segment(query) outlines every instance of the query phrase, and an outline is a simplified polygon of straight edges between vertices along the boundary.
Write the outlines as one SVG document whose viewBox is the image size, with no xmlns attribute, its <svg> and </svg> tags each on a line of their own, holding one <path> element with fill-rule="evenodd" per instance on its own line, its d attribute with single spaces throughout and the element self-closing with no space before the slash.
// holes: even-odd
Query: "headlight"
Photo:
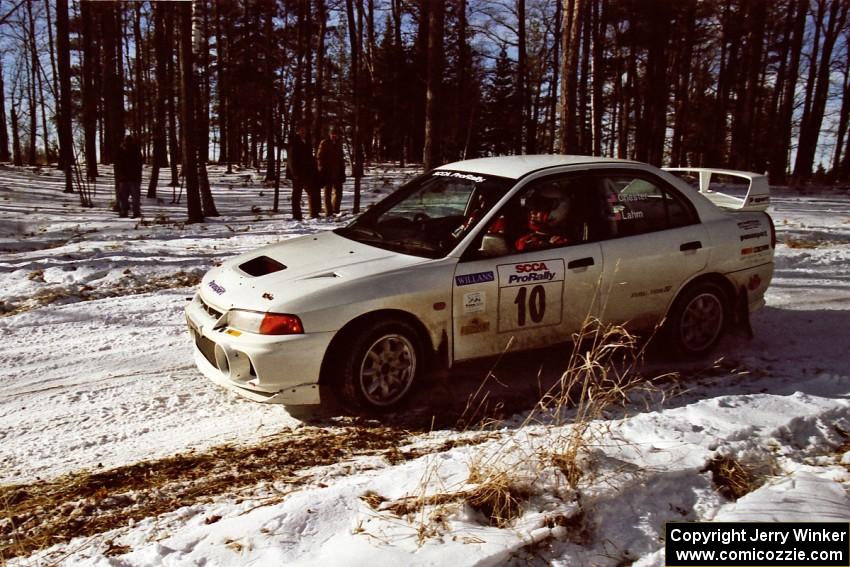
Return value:
<svg viewBox="0 0 850 567">
<path fill-rule="evenodd" d="M 228 312 L 228 326 L 243 331 L 267 335 L 280 335 L 303 334 L 303 327 L 299 318 L 295 315 L 288 314 L 268 313 L 234 309 Z"/>
</svg>

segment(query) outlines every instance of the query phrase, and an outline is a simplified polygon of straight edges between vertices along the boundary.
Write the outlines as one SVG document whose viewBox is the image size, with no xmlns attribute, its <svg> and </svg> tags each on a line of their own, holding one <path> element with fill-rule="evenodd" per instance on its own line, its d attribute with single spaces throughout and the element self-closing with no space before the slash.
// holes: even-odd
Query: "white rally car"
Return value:
<svg viewBox="0 0 850 567">
<path fill-rule="evenodd" d="M 568 341 L 588 317 L 649 329 L 664 321 L 663 337 L 678 354 L 700 356 L 712 349 L 728 326 L 764 304 L 764 293 L 772 277 L 775 233 L 771 219 L 764 211 L 769 201 L 767 179 L 755 173 L 697 169 L 672 173 L 638 162 L 578 156 L 542 155 L 486 158 L 448 164 L 416 178 L 376 204 L 343 229 L 284 241 L 229 260 L 207 273 L 186 312 L 198 367 L 212 380 L 253 400 L 297 405 L 320 403 L 320 384 L 362 408 L 386 408 L 400 401 L 431 364 L 450 366 L 458 362 L 502 353 L 509 341 L 514 351 Z M 717 173 L 741 177 L 750 182 L 742 197 L 709 191 L 710 178 Z M 680 177 L 683 172 L 700 181 L 695 188 Z"/>
</svg>

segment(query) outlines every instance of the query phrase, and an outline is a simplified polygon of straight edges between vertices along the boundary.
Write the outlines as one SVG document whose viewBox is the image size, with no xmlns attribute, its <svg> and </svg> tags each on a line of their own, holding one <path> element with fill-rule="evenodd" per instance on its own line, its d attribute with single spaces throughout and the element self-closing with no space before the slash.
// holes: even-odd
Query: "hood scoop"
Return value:
<svg viewBox="0 0 850 567">
<path fill-rule="evenodd" d="M 239 264 L 239 269 L 251 276 L 258 277 L 284 270 L 288 267 L 267 256 L 258 256 L 240 265 Z"/>
<path fill-rule="evenodd" d="M 340 275 L 335 272 L 326 272 L 328 273 L 324 273 L 311 276 L 304 279 L 309 279 L 330 278 L 337 278 L 341 277 Z"/>
</svg>

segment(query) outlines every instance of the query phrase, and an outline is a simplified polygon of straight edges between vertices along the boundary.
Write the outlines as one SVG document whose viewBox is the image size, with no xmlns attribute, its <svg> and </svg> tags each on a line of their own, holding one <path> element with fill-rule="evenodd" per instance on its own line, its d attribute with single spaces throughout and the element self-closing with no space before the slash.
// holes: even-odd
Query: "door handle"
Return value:
<svg viewBox="0 0 850 567">
<path fill-rule="evenodd" d="M 684 251 L 697 250 L 703 247 L 700 241 L 692 241 L 680 245 L 680 251 Z"/>
<path fill-rule="evenodd" d="M 591 257 L 587 257 L 579 259 L 570 261 L 567 266 L 568 269 L 574 269 L 586 267 L 594 265 L 594 259 Z"/>
</svg>

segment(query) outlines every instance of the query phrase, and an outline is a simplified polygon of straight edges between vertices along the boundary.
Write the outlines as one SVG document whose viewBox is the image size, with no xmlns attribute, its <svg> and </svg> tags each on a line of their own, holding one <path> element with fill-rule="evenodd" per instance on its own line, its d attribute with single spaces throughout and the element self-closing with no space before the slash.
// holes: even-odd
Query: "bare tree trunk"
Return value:
<svg viewBox="0 0 850 567">
<path fill-rule="evenodd" d="M 23 165 L 23 155 L 19 132 L 19 125 L 18 116 L 16 110 L 16 105 L 14 101 L 14 93 L 11 108 L 11 121 L 13 144 L 13 165 L 20 167 Z"/>
<path fill-rule="evenodd" d="M 324 98 L 325 80 L 324 73 L 326 64 L 325 61 L 325 37 L 327 29 L 327 9 L 325 4 L 325 0 L 316 0 L 316 5 L 318 24 L 318 41 L 316 66 L 315 105 L 315 110 L 314 119 L 312 127 L 313 139 L 317 141 L 322 139 L 323 134 L 322 132 L 324 121 Z"/>
<path fill-rule="evenodd" d="M 229 103 L 228 62 L 229 51 L 226 38 L 222 30 L 222 22 L 227 16 L 222 14 L 224 6 L 221 2 L 213 2 L 215 25 L 217 64 L 218 94 L 219 144 L 218 164 L 229 163 Z"/>
<path fill-rule="evenodd" d="M 35 23 L 32 11 L 32 3 L 27 2 L 27 6 L 31 54 L 31 65 L 34 78 L 33 91 L 38 97 L 38 102 L 41 113 L 41 123 L 42 131 L 43 151 L 45 162 L 48 165 L 53 159 L 50 143 L 44 85 L 42 81 L 42 75 L 43 71 L 38 56 L 37 40 L 35 34 Z"/>
<path fill-rule="evenodd" d="M 51 67 L 52 90 L 51 94 L 54 100 L 55 106 L 54 117 L 58 129 L 60 118 L 60 108 L 59 110 L 61 96 L 59 84 L 59 76 L 57 70 L 56 48 L 59 47 L 54 43 L 53 28 L 50 0 L 45 0 L 45 5 L 46 27 L 48 34 L 48 50 Z M 60 140 L 60 150 L 57 162 L 57 169 L 64 170 L 63 157 Z M 44 94 L 42 91 L 42 100 L 44 100 Z M 45 117 L 44 122 L 48 122 Z M 67 1 L 65 4 L 67 10 Z"/>
<path fill-rule="evenodd" d="M 209 36 L 208 21 L 208 6 L 205 0 L 193 0 L 192 5 L 192 65 L 191 74 L 194 86 L 193 96 L 195 109 L 195 139 L 194 143 L 197 153 L 197 162 L 200 191 L 204 217 L 214 217 L 219 216 L 210 187 L 207 169 L 209 146 L 209 125 L 208 84 L 206 79 L 209 75 L 208 63 L 209 47 L 207 40 Z M 203 80 L 198 79 L 203 76 Z"/>
<path fill-rule="evenodd" d="M 732 14 L 731 0 L 726 0 L 722 18 L 722 45 L 719 64 L 720 68 L 718 75 L 717 94 L 714 106 L 713 119 L 710 128 L 711 133 L 710 138 L 711 144 L 706 153 L 706 160 L 710 166 L 717 167 L 723 163 L 726 153 L 726 116 L 729 105 L 730 87 L 731 77 L 737 76 L 736 62 L 740 39 L 738 29 L 737 16 Z"/>
<path fill-rule="evenodd" d="M 312 75 L 313 77 L 313 46 L 312 23 L 312 7 L 309 0 L 303 1 L 305 18 L 304 23 L 304 40 L 303 45 L 304 49 L 303 92 L 304 92 L 303 117 L 301 125 L 305 126 L 308 144 L 311 144 L 311 148 L 316 149 L 320 140 L 310 138 L 313 121 L 313 109 L 314 96 Z"/>
<path fill-rule="evenodd" d="M 590 39 L 592 19 L 592 7 L 586 4 L 582 14 L 580 49 L 580 57 L 577 98 L 577 116 L 578 144 L 579 152 L 583 155 L 590 154 L 592 145 L 590 138 L 590 131 L 588 117 L 589 96 L 590 52 Z M 585 0 L 589 5 L 593 0 Z"/>
<path fill-rule="evenodd" d="M 37 56 L 34 35 L 34 21 L 32 15 L 32 7 L 30 3 L 26 3 L 28 16 L 26 24 L 29 28 L 24 30 L 24 44 L 25 52 L 29 51 L 30 57 L 27 63 L 28 89 L 29 117 L 30 136 L 29 140 L 28 157 L 28 161 L 29 165 L 35 165 L 37 157 L 36 152 L 37 122 L 36 95 Z"/>
<path fill-rule="evenodd" d="M 563 0 L 556 0 L 556 7 L 553 40 L 553 49 L 551 65 L 552 67 L 551 72 L 552 76 L 549 89 L 549 130 L 548 134 L 549 142 L 548 152 L 553 154 L 555 150 L 557 115 L 558 108 L 559 72 L 561 63 L 559 53 L 561 43 L 562 17 L 562 12 L 564 4 Z"/>
<path fill-rule="evenodd" d="M 363 172 L 363 158 L 360 128 L 360 121 L 361 105 L 359 91 L 359 84 L 360 50 L 352 0 L 346 0 L 346 6 L 351 54 L 351 79 L 353 91 L 353 137 L 352 150 L 354 186 L 355 191 L 353 209 L 354 214 L 359 213 L 360 203 L 360 185 Z"/>
<path fill-rule="evenodd" d="M 850 119 L 850 46 L 845 46 L 843 76 L 842 103 L 839 118 L 839 123 L 836 135 L 836 140 L 834 154 L 832 164 L 832 169 L 837 179 L 841 175 L 841 160 L 844 141 L 844 137 L 847 131 L 848 123 Z"/>
<path fill-rule="evenodd" d="M 678 72 L 678 80 L 675 97 L 675 114 L 672 137 L 671 165 L 676 166 L 684 165 L 684 155 L 683 147 L 689 106 L 690 74 L 692 63 L 694 41 L 693 40 L 696 21 L 696 0 L 689 0 L 685 13 L 681 36 L 682 40 L 678 54 L 679 59 Z"/>
<path fill-rule="evenodd" d="M 97 5 L 101 12 L 101 26 L 103 42 L 104 70 L 105 139 L 104 152 L 102 158 L 103 163 L 111 164 L 114 160 L 113 153 L 119 146 L 122 140 L 124 130 L 123 117 L 124 100 L 118 69 L 121 64 L 121 48 L 117 42 L 119 35 L 118 14 L 119 6 L 112 4 Z"/>
<path fill-rule="evenodd" d="M 647 24 L 652 31 L 648 41 L 646 72 L 642 94 L 644 112 L 643 119 L 639 121 L 636 136 L 636 159 L 658 166 L 662 165 L 666 127 L 666 113 L 669 94 L 667 75 L 667 46 L 669 34 L 668 23 L 672 16 L 671 5 L 665 2 L 658 2 L 649 15 Z"/>
<path fill-rule="evenodd" d="M 3 78 L 3 70 L 2 61 L 0 61 L 0 162 L 6 162 L 10 161 L 11 157 L 9 146 L 8 130 L 6 114 L 5 97 L 5 88 Z"/>
<path fill-rule="evenodd" d="M 82 31 L 82 45 L 83 49 L 82 62 L 82 119 L 87 179 L 92 180 L 98 178 L 97 155 L 97 112 L 100 89 L 95 87 L 95 69 L 99 67 L 99 50 L 96 50 L 93 42 L 96 32 L 97 22 L 93 19 L 92 4 L 88 2 L 80 2 L 80 12 Z"/>
<path fill-rule="evenodd" d="M 135 100 L 134 109 L 134 126 L 133 131 L 142 148 L 146 148 L 143 142 L 146 136 L 143 136 L 144 130 L 146 110 L 144 105 L 147 98 L 143 73 L 144 64 L 143 57 L 143 44 L 141 28 L 141 17 L 142 3 L 140 2 L 133 5 L 134 10 L 133 27 L 133 31 L 135 46 L 135 57 L 133 69 L 134 73 L 134 90 L 132 100 Z"/>
<path fill-rule="evenodd" d="M 177 5 L 173 3 L 163 3 L 166 10 L 165 19 L 165 38 L 167 66 L 166 75 L 166 85 L 165 90 L 167 94 L 166 109 L 168 120 L 168 143 L 171 179 L 169 186 L 176 187 L 180 185 L 178 166 L 178 155 L 182 159 L 182 146 L 178 143 L 177 110 L 175 100 L 175 92 L 177 88 L 176 65 L 174 54 L 175 43 L 174 32 L 174 23 L 177 17 L 176 9 Z"/>
<path fill-rule="evenodd" d="M 798 180 L 806 180 L 811 176 L 815 154 L 822 124 L 829 87 L 829 83 L 832 60 L 832 52 L 837 38 L 844 25 L 850 7 L 844 0 L 832 0 L 830 8 L 830 18 L 824 36 L 823 48 L 820 61 L 809 120 L 801 126 L 800 136 L 794 171 L 794 177 Z"/>
<path fill-rule="evenodd" d="M 48 52 L 51 65 L 52 90 L 51 94 L 57 102 L 61 96 L 60 91 L 57 67 L 56 49 L 59 47 L 54 43 L 53 26 L 50 0 L 45 0 L 45 5 L 46 27 L 48 34 Z M 59 162 L 59 169 L 62 169 L 61 162 Z M 67 6 L 67 2 L 64 4 Z"/>
<path fill-rule="evenodd" d="M 561 127 L 559 139 L 559 151 L 565 154 L 576 153 L 578 146 L 576 121 L 577 103 L 577 72 L 581 26 L 583 0 L 563 0 L 562 27 L 564 31 L 562 37 L 562 45 L 563 53 L 561 61 L 561 76 L 560 105 Z"/>
<path fill-rule="evenodd" d="M 470 87 L 471 79 L 468 72 L 470 57 L 468 40 L 467 35 L 468 31 L 467 0 L 458 0 L 458 65 L 459 87 L 458 121 L 459 135 L 464 142 L 461 148 L 460 159 L 467 159 L 473 125 L 470 123 L 474 114 L 474 110 Z"/>
<path fill-rule="evenodd" d="M 192 42 L 192 10 L 194 2 L 190 3 L 184 2 L 176 5 L 178 16 L 179 32 L 179 50 L 181 74 L 180 88 L 181 108 L 181 120 L 182 158 L 186 187 L 188 222 L 192 223 L 204 221 L 199 185 L 196 140 L 197 131 L 195 109 L 195 81 L 193 76 L 194 64 L 194 58 Z"/>
<path fill-rule="evenodd" d="M 151 175 L 147 194 L 148 198 L 155 198 L 157 190 L 160 168 L 168 166 L 166 127 L 167 123 L 166 103 L 170 90 L 167 81 L 167 58 L 170 53 L 170 49 L 166 42 L 166 9 L 164 3 L 156 3 L 152 5 L 154 22 L 154 47 L 156 66 L 156 98 L 154 106 L 153 127 L 153 155 Z"/>
<path fill-rule="evenodd" d="M 592 73 L 593 81 L 591 89 L 592 99 L 591 103 L 592 113 L 592 135 L 593 142 L 592 151 L 594 156 L 602 156 L 602 119 L 604 111 L 603 90 L 604 77 L 603 72 L 603 57 L 605 18 L 603 0 L 592 0 L 591 8 L 592 12 L 591 18 L 592 36 L 591 42 L 592 58 Z"/>
<path fill-rule="evenodd" d="M 393 131 L 396 135 L 393 141 L 398 145 L 397 150 L 400 167 L 404 167 L 407 149 L 404 141 L 408 139 L 406 127 L 408 123 L 404 118 L 404 107 L 401 96 L 397 89 L 393 89 L 392 96 L 392 123 L 396 125 Z M 393 71 L 392 75 L 396 84 L 400 83 L 404 58 L 404 54 L 401 35 L 402 15 L 403 5 L 401 0 L 391 0 L 393 28 Z"/>
<path fill-rule="evenodd" d="M 518 126 L 514 139 L 514 154 L 523 154 L 524 137 L 523 132 L 527 125 L 526 121 L 529 115 L 528 100 L 528 60 L 526 48 L 526 19 L 525 0 L 516 0 L 517 22 L 518 28 L 517 41 L 518 59 L 515 94 L 517 101 L 514 111 L 516 115 L 514 122 Z"/>
<path fill-rule="evenodd" d="M 788 65 L 788 76 L 784 82 L 781 102 L 775 122 L 778 126 L 776 135 L 771 138 L 773 139 L 769 161 L 769 177 L 772 184 L 783 184 L 786 180 L 786 173 L 788 162 L 788 151 L 790 143 L 794 105 L 794 95 L 798 78 L 800 60 L 807 13 L 808 0 L 796 0 L 796 12 L 788 15 L 789 19 L 793 18 L 793 34 L 790 43 L 790 61 Z"/>
<path fill-rule="evenodd" d="M 74 193 L 72 174 L 72 166 L 74 159 L 71 107 L 71 73 L 68 6 L 67 0 L 56 0 L 56 23 L 59 81 L 60 94 L 58 120 L 58 130 L 60 149 L 60 163 L 65 173 L 65 193 Z"/>
<path fill-rule="evenodd" d="M 765 2 L 752 2 L 747 5 L 746 21 L 746 51 L 745 72 L 742 76 L 742 84 L 744 88 L 737 94 L 738 102 L 736 112 L 736 120 L 733 125 L 731 154 L 732 166 L 738 169 L 750 169 L 754 167 L 753 134 L 758 89 L 765 30 L 767 6 Z"/>
<path fill-rule="evenodd" d="M 274 71 L 272 63 L 273 27 L 274 10 L 275 4 L 270 2 L 267 6 L 266 16 L 264 24 L 264 34 L 266 39 L 264 76 L 267 101 L 271 101 L 275 99 L 274 76 Z M 267 165 L 265 178 L 266 182 L 274 180 L 276 176 L 275 157 L 274 151 L 275 147 L 274 141 L 276 129 L 275 120 L 275 105 L 267 103 L 265 116 L 266 136 L 267 143 L 266 148 L 267 154 L 266 159 Z"/>
<path fill-rule="evenodd" d="M 444 0 L 432 2 L 429 13 L 428 36 L 428 62 L 427 67 L 426 90 L 425 135 L 423 154 L 423 164 L 426 171 L 438 166 L 441 162 L 440 129 L 438 111 L 441 101 L 443 62 L 443 36 L 445 5 Z"/>
</svg>

